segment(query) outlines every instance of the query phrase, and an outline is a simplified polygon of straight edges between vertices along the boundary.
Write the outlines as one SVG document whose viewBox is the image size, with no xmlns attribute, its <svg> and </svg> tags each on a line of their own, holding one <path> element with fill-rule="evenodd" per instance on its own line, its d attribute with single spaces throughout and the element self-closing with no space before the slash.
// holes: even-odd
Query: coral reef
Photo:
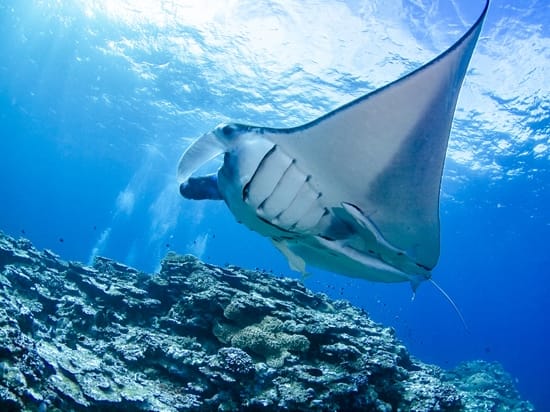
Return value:
<svg viewBox="0 0 550 412">
<path fill-rule="evenodd" d="M 0 234 L 0 411 L 111 411 L 122 410 L 149 411 L 284 411 L 531 411 L 533 406 L 519 398 L 511 379 L 498 364 L 470 361 L 449 372 L 421 362 L 411 357 L 390 329 L 375 323 L 362 311 L 343 301 L 334 301 L 308 290 L 298 281 L 233 267 L 221 268 L 203 263 L 191 256 L 167 255 L 158 274 L 148 275 L 104 258 L 97 258 L 93 267 L 64 261 L 49 251 L 38 252 L 26 239 L 17 240 Z"/>
</svg>

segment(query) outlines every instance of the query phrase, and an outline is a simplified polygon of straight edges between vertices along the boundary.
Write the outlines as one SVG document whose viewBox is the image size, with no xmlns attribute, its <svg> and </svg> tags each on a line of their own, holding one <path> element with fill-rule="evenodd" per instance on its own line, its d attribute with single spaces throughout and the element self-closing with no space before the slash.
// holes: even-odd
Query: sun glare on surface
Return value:
<svg viewBox="0 0 550 412">
<path fill-rule="evenodd" d="M 205 0 L 200 2 L 193 0 L 171 0 L 167 1 L 143 0 L 96 0 L 92 1 L 80 0 L 85 13 L 89 17 L 93 17 L 102 15 L 125 24 L 132 25 L 148 24 L 163 27 L 169 26 L 175 24 L 201 25 L 212 20 L 221 9 L 228 5 L 224 2 Z"/>
</svg>

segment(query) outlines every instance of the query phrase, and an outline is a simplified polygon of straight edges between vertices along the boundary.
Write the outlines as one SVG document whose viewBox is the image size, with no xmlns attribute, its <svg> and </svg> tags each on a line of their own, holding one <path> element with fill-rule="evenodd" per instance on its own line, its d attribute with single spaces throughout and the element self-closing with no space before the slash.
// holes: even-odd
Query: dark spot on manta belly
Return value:
<svg viewBox="0 0 550 412">
<path fill-rule="evenodd" d="M 424 265 L 417 262 L 415 262 L 417 266 L 424 269 L 428 271 L 430 271 L 430 268 Z"/>
</svg>

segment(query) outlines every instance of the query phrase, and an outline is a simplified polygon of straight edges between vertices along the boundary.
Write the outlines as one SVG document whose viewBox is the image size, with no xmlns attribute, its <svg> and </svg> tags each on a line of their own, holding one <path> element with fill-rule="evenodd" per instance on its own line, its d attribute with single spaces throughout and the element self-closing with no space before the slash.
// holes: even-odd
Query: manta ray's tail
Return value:
<svg viewBox="0 0 550 412">
<path fill-rule="evenodd" d="M 434 280 L 430 278 L 428 280 L 445 298 L 451 305 L 457 314 L 461 321 L 465 330 L 469 333 L 469 329 L 465 320 L 461 312 L 456 304 L 453 300 L 443 288 L 437 284 Z"/>
</svg>

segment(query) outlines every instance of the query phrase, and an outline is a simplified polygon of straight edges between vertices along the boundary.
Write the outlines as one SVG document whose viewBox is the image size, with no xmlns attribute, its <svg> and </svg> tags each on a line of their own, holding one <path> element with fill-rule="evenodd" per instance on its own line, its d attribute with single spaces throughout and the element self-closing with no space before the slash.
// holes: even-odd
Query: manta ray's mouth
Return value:
<svg viewBox="0 0 550 412">
<path fill-rule="evenodd" d="M 223 198 L 218 188 L 217 181 L 217 177 L 214 173 L 213 175 L 209 175 L 197 177 L 191 177 L 186 181 L 180 184 L 180 194 L 185 198 L 195 200 L 203 200 L 207 199 L 214 200 L 222 200 Z"/>
</svg>

